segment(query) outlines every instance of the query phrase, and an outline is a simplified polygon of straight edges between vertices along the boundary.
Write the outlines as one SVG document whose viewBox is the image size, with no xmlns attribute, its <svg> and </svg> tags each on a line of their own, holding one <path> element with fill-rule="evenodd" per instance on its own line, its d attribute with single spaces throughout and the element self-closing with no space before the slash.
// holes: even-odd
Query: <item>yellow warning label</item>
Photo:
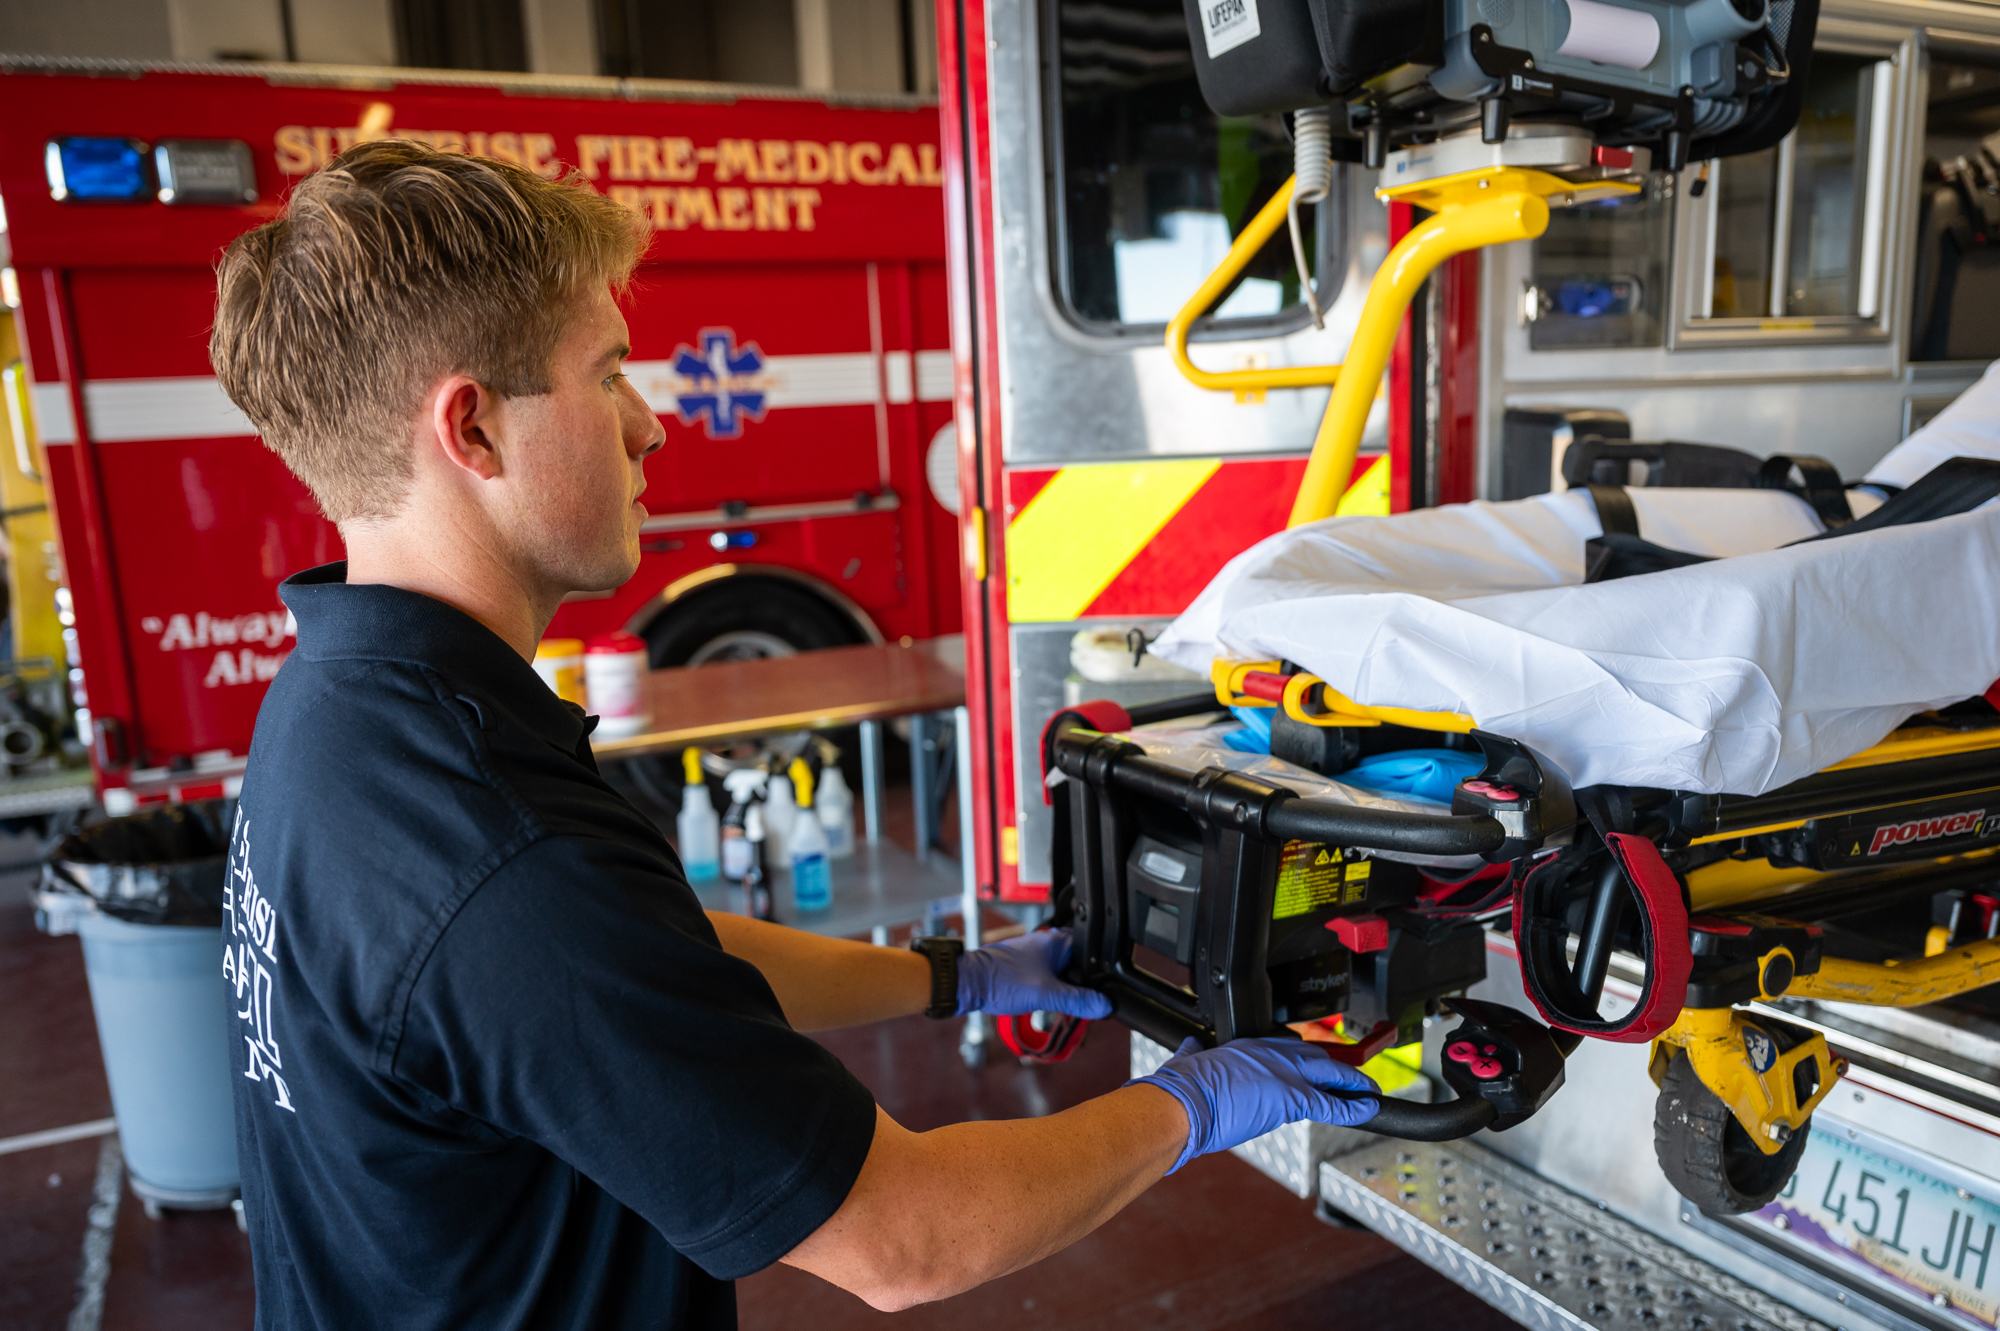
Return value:
<svg viewBox="0 0 2000 1331">
<path fill-rule="evenodd" d="M 1365 900 L 1370 868 L 1368 860 L 1354 858 L 1340 848 L 1313 843 L 1289 842 L 1282 850 L 1272 919 L 1281 920 L 1323 909 Z"/>
<path fill-rule="evenodd" d="M 1344 892 L 1342 898 L 1343 904 L 1352 904 L 1363 900 L 1366 895 L 1371 866 L 1367 860 L 1358 860 L 1349 864 L 1345 876 Z"/>
</svg>

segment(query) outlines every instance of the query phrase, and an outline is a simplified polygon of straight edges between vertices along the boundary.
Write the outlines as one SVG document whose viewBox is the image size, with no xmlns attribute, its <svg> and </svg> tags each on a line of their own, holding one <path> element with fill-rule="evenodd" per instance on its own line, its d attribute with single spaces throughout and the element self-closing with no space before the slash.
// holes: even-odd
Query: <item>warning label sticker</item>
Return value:
<svg viewBox="0 0 2000 1331">
<path fill-rule="evenodd" d="M 1371 867 L 1369 861 L 1341 848 L 1314 843 L 1290 842 L 1282 850 L 1272 919 L 1281 920 L 1327 908 L 1365 901 Z"/>
</svg>

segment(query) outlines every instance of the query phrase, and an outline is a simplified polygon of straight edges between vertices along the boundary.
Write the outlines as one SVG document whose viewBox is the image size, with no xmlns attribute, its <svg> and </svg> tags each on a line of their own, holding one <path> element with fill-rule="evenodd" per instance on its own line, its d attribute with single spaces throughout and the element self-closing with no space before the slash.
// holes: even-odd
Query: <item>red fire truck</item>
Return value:
<svg viewBox="0 0 2000 1331">
<path fill-rule="evenodd" d="M 667 426 L 669 443 L 650 462 L 641 572 L 618 592 L 565 605 L 551 631 L 569 637 L 626 629 L 648 640 L 656 666 L 958 632 L 957 525 L 924 478 L 934 440 L 950 477 L 952 384 L 936 110 L 918 98 L 804 100 L 770 90 L 261 66 L 232 71 L 14 63 L 0 77 L 0 186 L 11 248 L 10 282 L 74 611 L 93 760 L 108 807 L 222 794 L 242 768 L 259 702 L 294 638 L 275 586 L 297 570 L 341 556 L 338 534 L 220 390 L 206 357 L 216 259 L 231 238 L 278 213 L 287 188 L 357 140 L 395 135 L 522 164 L 552 178 L 570 170 L 653 221 L 656 239 L 627 304 L 635 352 L 626 370 Z"/>
</svg>

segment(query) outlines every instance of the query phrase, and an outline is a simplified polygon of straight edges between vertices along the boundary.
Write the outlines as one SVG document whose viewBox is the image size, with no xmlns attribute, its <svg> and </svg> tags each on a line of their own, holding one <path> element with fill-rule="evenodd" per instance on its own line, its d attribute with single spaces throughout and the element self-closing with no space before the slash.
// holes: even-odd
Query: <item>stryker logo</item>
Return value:
<svg viewBox="0 0 2000 1331">
<path fill-rule="evenodd" d="M 1867 853 L 1873 856 L 1890 847 L 1962 834 L 1977 829 L 1985 816 L 1983 809 L 1879 827 L 1875 830 Z"/>
<path fill-rule="evenodd" d="M 1210 0 L 1201 8 L 1203 33 L 1208 56 L 1212 60 L 1258 37 L 1261 32 L 1256 0 Z"/>
<path fill-rule="evenodd" d="M 1300 992 L 1311 993 L 1331 991 L 1341 987 L 1340 977 L 1330 976 L 1312 976 L 1299 981 L 1296 987 Z"/>
</svg>

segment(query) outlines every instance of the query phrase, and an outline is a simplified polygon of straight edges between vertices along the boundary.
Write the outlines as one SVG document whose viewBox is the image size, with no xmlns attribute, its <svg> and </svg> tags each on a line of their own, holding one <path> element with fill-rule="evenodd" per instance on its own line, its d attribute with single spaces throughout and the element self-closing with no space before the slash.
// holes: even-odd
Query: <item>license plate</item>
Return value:
<svg viewBox="0 0 2000 1331">
<path fill-rule="evenodd" d="M 1782 1245 L 1797 1247 L 1862 1276 L 1868 1284 L 1965 1325 L 1994 1327 L 2000 1310 L 2000 1206 L 1979 1193 L 2000 1193 L 1999 1185 L 1837 1121 L 1816 1121 L 1796 1175 L 1777 1201 L 1744 1220 L 1759 1225 Z"/>
</svg>

